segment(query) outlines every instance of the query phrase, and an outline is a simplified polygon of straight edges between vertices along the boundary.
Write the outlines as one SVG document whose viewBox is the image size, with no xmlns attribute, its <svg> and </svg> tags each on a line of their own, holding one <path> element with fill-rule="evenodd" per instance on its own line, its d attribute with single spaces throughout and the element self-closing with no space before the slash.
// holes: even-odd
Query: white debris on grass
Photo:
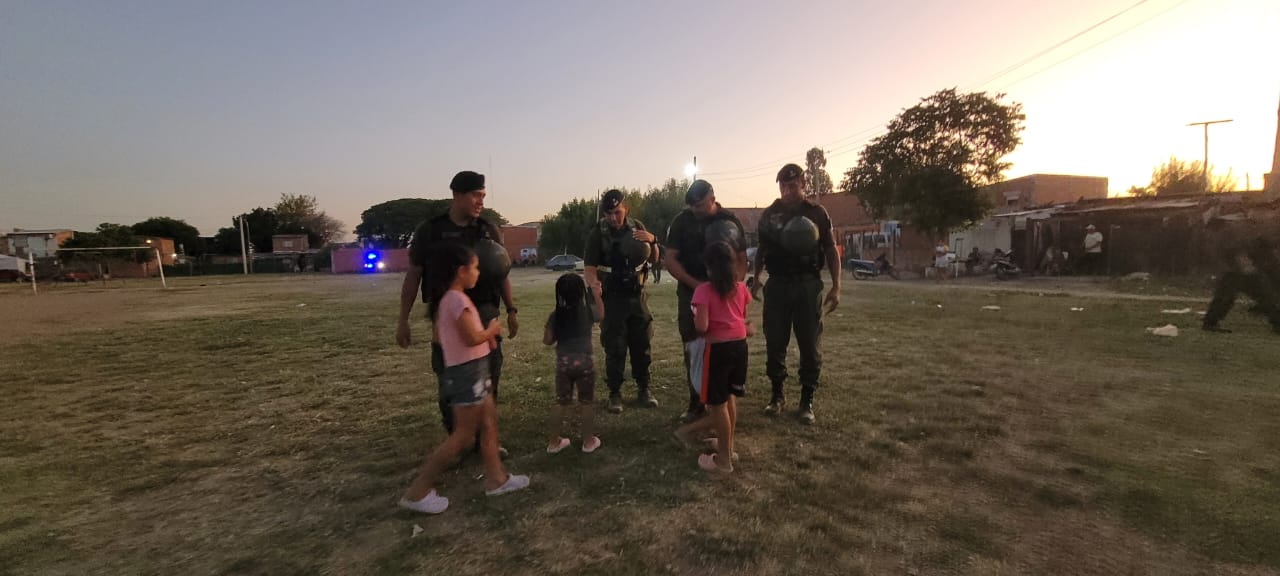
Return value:
<svg viewBox="0 0 1280 576">
<path fill-rule="evenodd" d="M 1167 314 L 1188 314 L 1193 310 L 1190 308 L 1183 308 L 1181 309 L 1165 309 L 1160 312 Z"/>
<path fill-rule="evenodd" d="M 991 305 L 986 305 L 988 306 L 984 306 L 980 309 L 984 310 L 997 311 L 1001 310 L 1001 306 Z"/>
<path fill-rule="evenodd" d="M 1165 337 L 1177 337 L 1179 334 L 1178 328 L 1174 325 L 1170 324 L 1164 326 L 1152 328 L 1153 327 L 1146 328 L 1147 332 L 1153 335 Z"/>
<path fill-rule="evenodd" d="M 1072 307 L 1071 306 L 1070 311 L 1077 312 L 1081 312 L 1085 310 L 1085 308 L 1081 307 Z"/>
<path fill-rule="evenodd" d="M 416 537 L 425 531 L 420 525 L 415 524 L 412 529 L 412 537 Z"/>
</svg>

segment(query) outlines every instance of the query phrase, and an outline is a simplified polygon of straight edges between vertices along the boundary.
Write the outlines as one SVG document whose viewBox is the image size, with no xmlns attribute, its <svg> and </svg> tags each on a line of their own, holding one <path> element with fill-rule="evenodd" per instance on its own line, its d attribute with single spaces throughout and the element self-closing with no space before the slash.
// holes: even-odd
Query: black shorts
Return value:
<svg viewBox="0 0 1280 576">
<path fill-rule="evenodd" d="M 727 401 L 730 395 L 741 397 L 745 395 L 745 386 L 748 364 L 748 342 L 745 339 L 709 344 L 707 363 L 705 367 L 707 384 L 703 388 L 700 400 L 706 405 L 719 405 Z"/>
</svg>

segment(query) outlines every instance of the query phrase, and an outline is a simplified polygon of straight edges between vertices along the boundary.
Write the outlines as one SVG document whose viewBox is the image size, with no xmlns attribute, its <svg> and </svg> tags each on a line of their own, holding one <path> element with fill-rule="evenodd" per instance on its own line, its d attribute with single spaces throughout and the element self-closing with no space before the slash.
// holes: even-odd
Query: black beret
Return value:
<svg viewBox="0 0 1280 576">
<path fill-rule="evenodd" d="M 604 193 L 601 202 L 603 211 L 610 211 L 614 209 L 622 203 L 624 199 L 623 193 L 619 190 L 615 189 L 611 189 Z"/>
<path fill-rule="evenodd" d="M 687 205 L 692 205 L 700 202 L 714 191 L 712 185 L 705 180 L 699 179 L 693 182 L 687 191 L 685 197 L 685 201 Z"/>
<path fill-rule="evenodd" d="M 454 176 L 450 184 L 450 189 L 455 193 L 465 193 L 485 188 L 485 179 L 484 175 L 471 171 L 461 171 Z"/>
<path fill-rule="evenodd" d="M 804 173 L 804 171 L 798 164 L 790 163 L 783 166 L 779 171 L 776 178 L 776 182 L 789 182 L 801 177 Z"/>
</svg>

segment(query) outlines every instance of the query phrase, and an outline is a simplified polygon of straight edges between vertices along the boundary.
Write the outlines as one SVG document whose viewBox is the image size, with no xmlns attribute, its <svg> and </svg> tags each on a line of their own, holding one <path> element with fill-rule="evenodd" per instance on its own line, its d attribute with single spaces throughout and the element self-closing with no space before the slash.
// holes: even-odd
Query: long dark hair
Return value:
<svg viewBox="0 0 1280 576">
<path fill-rule="evenodd" d="M 428 297 L 428 310 L 430 318 L 435 321 L 440 301 L 449 289 L 461 268 L 470 264 L 476 256 L 473 250 L 463 244 L 452 242 L 441 242 L 432 247 L 427 269 L 424 270 L 425 278 L 425 285 Z"/>
<path fill-rule="evenodd" d="M 562 341 L 569 338 L 575 338 L 589 336 L 592 323 L 586 297 L 586 286 L 584 281 L 577 273 L 566 273 L 559 277 L 555 285 L 556 303 L 553 329 L 557 340 Z"/>
<path fill-rule="evenodd" d="M 703 258 L 707 269 L 709 281 L 713 289 L 721 298 L 725 298 L 733 294 L 737 287 L 738 279 L 737 270 L 737 264 L 733 248 L 725 242 L 715 242 L 708 245 L 704 251 Z"/>
</svg>

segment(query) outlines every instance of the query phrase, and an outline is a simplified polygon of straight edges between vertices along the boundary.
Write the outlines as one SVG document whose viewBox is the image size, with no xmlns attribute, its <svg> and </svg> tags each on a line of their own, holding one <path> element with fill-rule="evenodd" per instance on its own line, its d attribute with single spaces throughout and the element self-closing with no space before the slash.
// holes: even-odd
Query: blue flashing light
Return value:
<svg viewBox="0 0 1280 576">
<path fill-rule="evenodd" d="M 375 261 L 379 259 L 379 253 L 370 251 L 365 254 L 365 259 L 368 261 Z"/>
</svg>

